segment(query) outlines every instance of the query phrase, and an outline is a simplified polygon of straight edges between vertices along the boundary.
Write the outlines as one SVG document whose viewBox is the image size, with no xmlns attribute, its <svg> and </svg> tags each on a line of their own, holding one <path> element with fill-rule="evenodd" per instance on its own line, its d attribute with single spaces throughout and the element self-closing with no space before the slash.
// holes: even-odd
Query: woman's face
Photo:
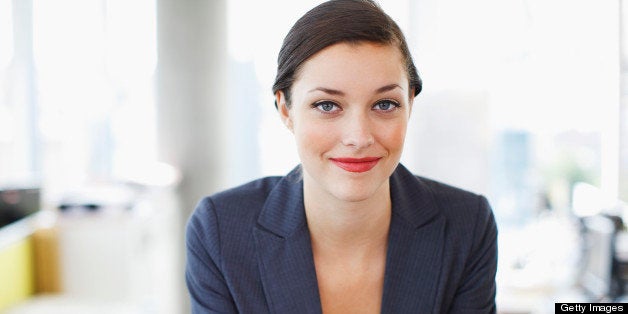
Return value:
<svg viewBox="0 0 628 314">
<path fill-rule="evenodd" d="M 401 54 L 396 46 L 367 43 L 352 44 L 340 43 L 324 48 L 304 63 L 291 90 L 291 107 L 287 107 L 282 92 L 277 92 L 277 101 L 282 119 L 294 135 L 303 168 L 304 186 L 312 193 L 320 197 L 330 197 L 345 201 L 364 201 L 378 193 L 387 193 L 389 177 L 399 163 L 412 104 L 412 99 L 407 74 Z"/>
</svg>

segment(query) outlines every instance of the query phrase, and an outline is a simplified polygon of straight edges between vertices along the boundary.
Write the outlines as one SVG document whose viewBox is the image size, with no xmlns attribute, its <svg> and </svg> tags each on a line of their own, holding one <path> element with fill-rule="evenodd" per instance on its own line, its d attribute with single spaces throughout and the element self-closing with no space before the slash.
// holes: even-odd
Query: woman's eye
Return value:
<svg viewBox="0 0 628 314">
<path fill-rule="evenodd" d="M 315 107 L 322 111 L 326 113 L 331 113 L 336 111 L 340 109 L 339 108 L 338 105 L 332 102 L 326 101 L 322 102 L 320 102 L 315 104 Z"/>
<path fill-rule="evenodd" d="M 374 109 L 380 111 L 391 111 L 395 109 L 400 106 L 397 102 L 390 100 L 384 100 L 377 103 L 373 106 Z"/>
</svg>

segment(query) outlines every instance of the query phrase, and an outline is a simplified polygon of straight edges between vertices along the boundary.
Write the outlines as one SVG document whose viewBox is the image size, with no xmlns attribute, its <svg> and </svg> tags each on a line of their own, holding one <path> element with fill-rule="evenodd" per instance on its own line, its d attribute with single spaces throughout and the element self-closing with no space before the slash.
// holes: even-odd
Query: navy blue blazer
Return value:
<svg viewBox="0 0 628 314">
<path fill-rule="evenodd" d="M 303 191 L 299 171 L 295 169 L 285 177 L 268 177 L 204 198 L 189 219 L 186 232 L 187 257 L 186 278 L 193 313 L 322 313 L 309 233 L 303 203 Z M 411 174 L 405 167 L 399 165 L 390 178 L 392 210 L 381 313 L 495 313 L 495 278 L 497 262 L 497 229 L 491 209 L 484 197 Z"/>
</svg>

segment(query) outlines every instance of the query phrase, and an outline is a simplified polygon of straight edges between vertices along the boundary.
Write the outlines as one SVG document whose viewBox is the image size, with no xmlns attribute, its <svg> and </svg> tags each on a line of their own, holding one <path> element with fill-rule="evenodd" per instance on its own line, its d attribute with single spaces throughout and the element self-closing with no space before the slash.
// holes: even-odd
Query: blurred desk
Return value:
<svg viewBox="0 0 628 314">
<path fill-rule="evenodd" d="M 9 280 L 0 272 L 0 302 L 5 295 L 2 291 L 19 292 L 17 296 L 0 305 L 0 312 L 37 314 L 64 313 L 137 313 L 166 314 L 179 312 L 182 294 L 179 290 L 183 272 L 178 265 L 180 255 L 180 226 L 178 212 L 179 207 L 173 194 L 163 191 L 156 193 L 134 197 L 133 206 L 121 208 L 102 206 L 97 210 L 54 213 L 50 229 L 54 237 L 55 249 L 44 254 L 32 254 L 37 245 L 36 236 L 38 227 L 25 220 L 1 229 L 0 234 L 11 233 L 7 252 L 13 257 L 16 245 L 20 260 L 13 258 L 3 264 L 0 258 L 0 269 L 19 274 L 13 281 Z M 36 288 L 32 282 L 39 280 L 40 275 L 48 272 L 42 268 L 51 264 L 39 258 L 54 256 L 58 289 L 52 289 L 59 294 L 39 294 L 48 291 Z M 0 250 L 4 246 L 0 240 Z"/>
<path fill-rule="evenodd" d="M 505 288 L 499 290 L 497 298 L 497 312 L 500 314 L 551 314 L 555 313 L 554 307 L 554 303 L 561 302 L 575 303 L 590 302 L 580 290 L 576 288 L 571 288 L 565 287 L 565 290 L 559 291 L 529 291 Z"/>
<path fill-rule="evenodd" d="M 573 219 L 550 217 L 516 230 L 505 230 L 500 236 L 500 263 L 498 269 L 498 291 L 497 296 L 498 312 L 505 314 L 526 313 L 533 314 L 554 313 L 554 303 L 560 302 L 569 303 L 592 302 L 626 302 L 626 284 L 628 280 L 628 234 L 615 217 L 602 215 L 582 217 L 577 224 Z"/>
<path fill-rule="evenodd" d="M 579 250 L 579 229 L 577 223 L 568 218 L 557 215 L 551 215 L 530 223 L 526 225 L 500 229 L 498 244 L 499 254 L 497 279 L 497 307 L 498 313 L 507 314 L 520 314 L 524 313 L 537 314 L 554 313 L 554 303 L 563 300 L 582 301 L 584 296 L 576 287 L 578 274 Z"/>
<path fill-rule="evenodd" d="M 71 297 L 63 295 L 40 295 L 31 298 L 27 301 L 17 305 L 3 313 L 8 314 L 83 314 L 87 313 L 92 314 L 109 314 L 113 313 L 120 314 L 141 314 L 146 313 L 141 306 L 118 302 L 107 302 L 87 301 L 80 298 Z"/>
</svg>

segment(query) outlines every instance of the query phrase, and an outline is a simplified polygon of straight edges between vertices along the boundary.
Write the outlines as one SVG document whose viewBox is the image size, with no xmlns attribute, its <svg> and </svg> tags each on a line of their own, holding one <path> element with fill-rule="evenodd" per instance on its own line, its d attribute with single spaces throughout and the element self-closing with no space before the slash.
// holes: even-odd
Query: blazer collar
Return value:
<svg viewBox="0 0 628 314">
<path fill-rule="evenodd" d="M 392 215 L 386 264 L 382 313 L 420 312 L 425 314 L 434 310 L 434 299 L 440 274 L 445 222 L 443 217 L 439 214 L 431 190 L 421 181 L 400 164 L 396 169 L 390 179 L 392 210 Z M 278 182 L 269 195 L 260 213 L 257 226 L 254 232 L 262 281 L 271 312 L 285 313 L 289 312 L 320 313 L 321 308 L 315 269 L 303 202 L 303 185 L 299 166 Z"/>
<path fill-rule="evenodd" d="M 299 166 L 278 182 L 276 186 L 270 193 L 260 213 L 257 226 L 254 231 L 260 274 L 270 313 L 322 313 L 309 232 L 307 226 L 303 201 L 303 193 L 300 169 Z"/>
<path fill-rule="evenodd" d="M 262 227 L 280 237 L 284 238 L 288 237 L 299 229 L 306 226 L 306 219 L 303 200 L 303 183 L 301 173 L 301 166 L 297 166 L 287 175 L 279 180 L 275 187 L 268 196 L 258 218 L 258 224 Z"/>
<path fill-rule="evenodd" d="M 436 313 L 440 310 L 435 303 L 439 280 L 441 276 L 445 229 L 445 217 L 439 214 L 439 210 L 431 190 L 423 181 L 412 174 L 400 164 L 391 179 L 391 193 L 393 212 L 389 234 L 383 298 L 381 313 Z"/>
<path fill-rule="evenodd" d="M 431 189 L 422 181 L 408 170 L 400 163 L 390 178 L 391 199 L 393 215 L 398 215 L 404 222 L 409 224 L 412 228 L 417 228 L 433 220 L 438 214 L 438 209 L 433 198 Z"/>
<path fill-rule="evenodd" d="M 261 211 L 258 220 L 259 225 L 283 238 L 287 237 L 306 225 L 306 219 L 303 201 L 303 184 L 301 174 L 301 166 L 298 166 L 280 180 L 269 195 Z M 398 215 L 407 223 L 417 228 L 433 219 L 438 213 L 430 189 L 421 181 L 403 166 L 400 163 L 390 178 L 391 197 L 393 214 Z"/>
</svg>

